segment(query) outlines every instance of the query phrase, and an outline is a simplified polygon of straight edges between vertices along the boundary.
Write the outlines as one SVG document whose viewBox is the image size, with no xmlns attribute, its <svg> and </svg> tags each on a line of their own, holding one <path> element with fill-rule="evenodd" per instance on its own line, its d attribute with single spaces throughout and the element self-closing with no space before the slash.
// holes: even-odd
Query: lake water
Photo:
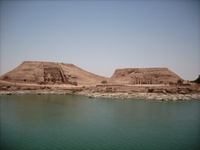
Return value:
<svg viewBox="0 0 200 150">
<path fill-rule="evenodd" d="M 189 101 L 169 102 L 137 100 L 123 100 L 101 99 L 90 99 L 86 97 L 69 95 L 12 95 L 8 96 L 0 96 L 1 119 L 0 123 L 1 133 L 0 131 L 1 149 L 6 150 L 156 150 L 200 150 L 200 101 Z"/>
</svg>

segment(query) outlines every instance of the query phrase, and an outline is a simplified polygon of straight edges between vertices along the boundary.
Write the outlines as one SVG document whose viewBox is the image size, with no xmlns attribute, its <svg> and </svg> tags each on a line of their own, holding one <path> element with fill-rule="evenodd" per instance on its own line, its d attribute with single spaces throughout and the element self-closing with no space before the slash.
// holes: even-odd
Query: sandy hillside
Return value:
<svg viewBox="0 0 200 150">
<path fill-rule="evenodd" d="M 116 70 L 112 76 L 109 81 L 109 84 L 162 84 L 177 83 L 178 80 L 182 80 L 180 77 L 173 72 L 167 68 L 126 68 L 124 69 L 116 69 Z"/>
<path fill-rule="evenodd" d="M 11 71 L 1 76 L 0 79 L 3 80 L 13 82 L 33 83 L 44 84 L 55 84 L 53 83 L 62 84 L 71 84 L 86 85 L 90 85 L 101 84 L 101 81 L 106 80 L 107 80 L 107 78 L 100 76 L 97 75 L 84 70 L 72 64 L 60 63 L 50 62 L 24 61 L 23 63 Z"/>
</svg>

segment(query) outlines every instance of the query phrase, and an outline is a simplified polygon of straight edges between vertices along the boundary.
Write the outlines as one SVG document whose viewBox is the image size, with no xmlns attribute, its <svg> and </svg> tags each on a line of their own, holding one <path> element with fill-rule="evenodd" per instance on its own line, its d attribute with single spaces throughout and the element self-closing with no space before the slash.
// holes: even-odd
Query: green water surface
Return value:
<svg viewBox="0 0 200 150">
<path fill-rule="evenodd" d="M 0 96 L 0 110 L 1 114 L 0 127 L 0 131 L 1 149 L 4 150 L 200 150 L 200 100 L 196 101 L 163 102 L 159 101 L 131 100 L 96 99 L 90 99 L 86 97 L 70 95 L 10 95 L 8 96 Z"/>
</svg>

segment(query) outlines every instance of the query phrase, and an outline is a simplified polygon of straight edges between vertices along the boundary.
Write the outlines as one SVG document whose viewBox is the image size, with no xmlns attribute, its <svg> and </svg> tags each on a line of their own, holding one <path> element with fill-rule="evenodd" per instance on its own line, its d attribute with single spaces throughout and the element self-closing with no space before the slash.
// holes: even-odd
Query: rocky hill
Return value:
<svg viewBox="0 0 200 150">
<path fill-rule="evenodd" d="M 108 83 L 108 84 L 123 85 L 144 84 L 166 84 L 177 83 L 178 79 L 179 81 L 183 80 L 177 75 L 167 68 L 126 68 L 124 69 L 116 69 L 116 70 L 110 79 Z"/>
<path fill-rule="evenodd" d="M 82 85 L 92 85 L 101 84 L 102 79 L 103 80 L 107 80 L 107 78 L 100 76 L 94 74 L 86 71 L 72 64 L 61 63 L 47 62 L 28 61 L 24 61 L 23 63 L 16 68 L 0 77 L 0 80 L 3 80 L 13 82 L 29 83 L 46 84 L 61 84 Z"/>
</svg>

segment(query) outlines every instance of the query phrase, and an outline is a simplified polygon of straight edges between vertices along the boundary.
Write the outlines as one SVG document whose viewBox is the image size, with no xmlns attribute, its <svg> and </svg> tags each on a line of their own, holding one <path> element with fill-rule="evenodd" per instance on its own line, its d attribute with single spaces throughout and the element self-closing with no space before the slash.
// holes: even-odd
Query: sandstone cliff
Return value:
<svg viewBox="0 0 200 150">
<path fill-rule="evenodd" d="M 61 63 L 49 62 L 26 61 L 23 62 L 23 63 L 16 68 L 0 77 L 0 80 L 3 80 L 13 82 L 31 83 L 46 84 L 59 84 L 88 85 L 92 85 L 101 84 L 102 79 L 103 80 L 107 80 L 107 78 L 100 76 L 94 74 L 86 71 L 72 64 Z"/>
<path fill-rule="evenodd" d="M 178 80 L 182 80 L 180 77 L 167 68 L 127 68 L 123 69 L 116 69 L 116 70 L 110 79 L 108 83 L 109 84 L 124 85 L 143 84 L 164 84 L 177 83 Z"/>
</svg>

